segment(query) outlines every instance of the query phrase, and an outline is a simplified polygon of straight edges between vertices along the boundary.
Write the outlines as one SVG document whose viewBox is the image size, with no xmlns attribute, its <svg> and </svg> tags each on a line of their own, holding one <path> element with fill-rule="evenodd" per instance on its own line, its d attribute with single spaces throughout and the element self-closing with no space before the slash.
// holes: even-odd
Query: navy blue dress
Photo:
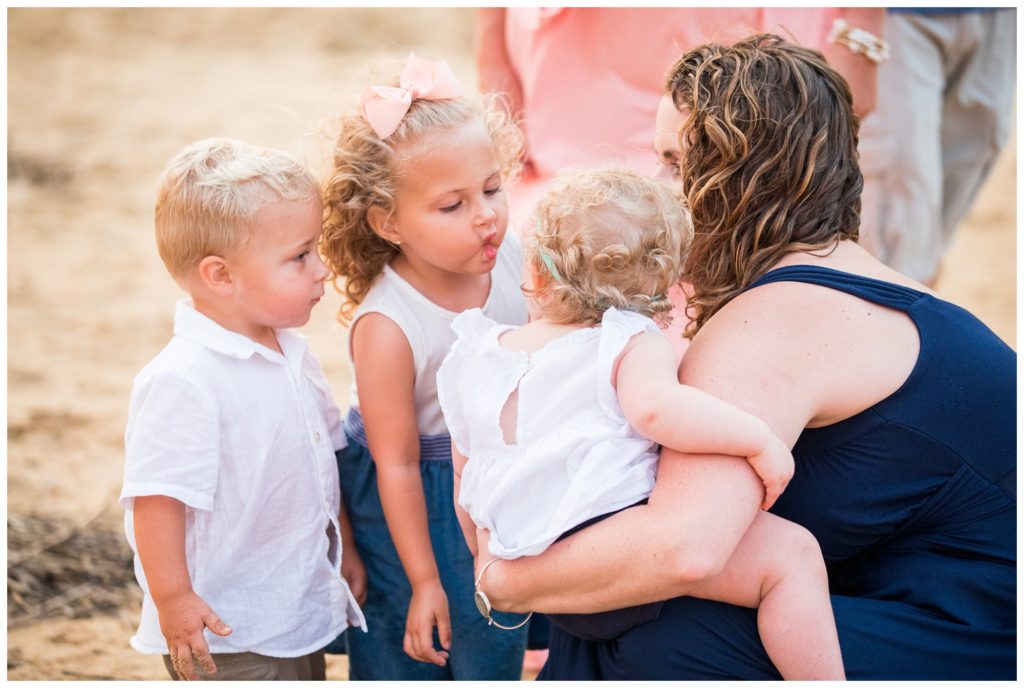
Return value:
<svg viewBox="0 0 1024 688">
<path fill-rule="evenodd" d="M 919 330 L 920 354 L 911 375 L 895 393 L 851 418 L 826 427 L 804 430 L 793 449 L 797 473 L 771 512 L 807 527 L 818 539 L 826 561 L 843 658 L 848 679 L 1016 679 L 1016 353 L 963 308 L 906 287 L 817 266 L 790 266 L 771 271 L 750 287 L 787 280 L 826 286 L 908 314 Z M 755 610 L 686 597 L 666 601 L 657 619 L 638 626 L 613 641 L 585 641 L 553 626 L 550 657 L 540 679 L 779 679 L 759 641 Z"/>
</svg>

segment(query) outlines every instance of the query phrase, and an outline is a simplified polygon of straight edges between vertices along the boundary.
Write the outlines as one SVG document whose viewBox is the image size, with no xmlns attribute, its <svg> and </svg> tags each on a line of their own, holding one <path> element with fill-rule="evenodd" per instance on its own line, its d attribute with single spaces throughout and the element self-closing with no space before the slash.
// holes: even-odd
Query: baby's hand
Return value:
<svg viewBox="0 0 1024 688">
<path fill-rule="evenodd" d="M 794 473 L 795 467 L 791 452 L 787 445 L 780 439 L 773 435 L 767 446 L 761 453 L 747 458 L 750 464 L 761 479 L 765 488 L 765 497 L 761 507 L 764 511 L 769 509 L 786 488 Z"/>
<path fill-rule="evenodd" d="M 205 601 L 191 590 L 164 601 L 159 605 L 158 612 L 161 630 L 167 643 L 172 663 L 179 676 L 185 680 L 194 680 L 198 677 L 194 667 L 196 662 L 208 673 L 215 673 L 216 669 L 203 634 L 204 628 L 208 628 L 214 633 L 221 636 L 229 636 L 233 630 L 217 616 Z"/>
<path fill-rule="evenodd" d="M 433 663 L 439 666 L 445 666 L 451 644 L 451 628 L 447 598 L 439 580 L 430 581 L 414 586 L 407 617 L 407 625 L 403 643 L 403 648 L 406 654 L 419 661 Z M 435 649 L 433 641 L 433 629 L 436 624 L 442 650 Z"/>
</svg>

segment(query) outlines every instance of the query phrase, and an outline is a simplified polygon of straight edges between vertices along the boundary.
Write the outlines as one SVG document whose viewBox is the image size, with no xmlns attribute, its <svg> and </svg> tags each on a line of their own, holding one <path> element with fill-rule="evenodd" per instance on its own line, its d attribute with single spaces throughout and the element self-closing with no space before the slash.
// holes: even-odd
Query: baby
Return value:
<svg viewBox="0 0 1024 688">
<path fill-rule="evenodd" d="M 328 270 L 318 254 L 322 212 L 319 186 L 291 155 L 227 139 L 207 139 L 190 144 L 174 156 L 160 179 L 155 221 L 158 250 L 173 279 L 192 296 L 177 303 L 173 339 L 134 379 L 125 439 L 126 459 L 122 494 L 127 537 L 135 553 L 135 572 L 144 593 L 141 622 L 130 644 L 144 654 L 162 654 L 171 678 L 266 679 L 324 679 L 323 647 L 350 624 L 366 630 L 363 616 L 341 572 L 343 536 L 350 533 L 340 499 L 334 451 L 345 446 L 339 413 L 319 364 L 301 336 L 287 329 L 305 324 L 323 292 Z"/>
</svg>

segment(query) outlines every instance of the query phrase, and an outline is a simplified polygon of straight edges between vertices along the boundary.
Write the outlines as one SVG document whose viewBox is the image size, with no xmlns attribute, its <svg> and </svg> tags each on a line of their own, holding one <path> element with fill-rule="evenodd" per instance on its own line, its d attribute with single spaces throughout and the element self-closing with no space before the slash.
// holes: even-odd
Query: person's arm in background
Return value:
<svg viewBox="0 0 1024 688">
<path fill-rule="evenodd" d="M 848 82 L 853 98 L 854 112 L 862 119 L 875 108 L 877 96 L 878 66 L 862 54 L 852 52 L 848 47 L 826 42 L 821 49 L 828 61 Z M 836 9 L 837 17 L 843 19 L 852 27 L 862 29 L 884 40 L 884 30 L 885 8 L 873 7 L 848 7 Z"/>
<path fill-rule="evenodd" d="M 505 34 L 506 8 L 498 7 L 489 7 L 476 9 L 475 53 L 480 91 L 484 93 L 504 93 L 508 95 L 511 114 L 517 118 L 523 113 L 523 99 L 519 80 L 512 67 L 506 51 Z"/>
<path fill-rule="evenodd" d="M 521 121 L 526 116 L 524 99 L 520 80 L 512 65 L 506 48 L 505 35 L 505 23 L 507 19 L 507 8 L 497 7 L 488 7 L 476 9 L 475 54 L 480 92 L 505 94 L 505 104 L 514 120 Z M 526 140 L 524 138 L 521 179 L 530 179 L 533 174 L 533 166 Z"/>
</svg>

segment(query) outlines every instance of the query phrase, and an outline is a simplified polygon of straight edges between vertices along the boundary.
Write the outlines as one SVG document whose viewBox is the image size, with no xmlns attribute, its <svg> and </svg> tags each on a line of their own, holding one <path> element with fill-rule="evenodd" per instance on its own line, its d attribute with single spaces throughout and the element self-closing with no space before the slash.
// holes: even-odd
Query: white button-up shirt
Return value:
<svg viewBox="0 0 1024 688">
<path fill-rule="evenodd" d="M 275 657 L 295 657 L 319 650 L 350 624 L 366 630 L 364 618 L 340 572 L 341 548 L 337 516 L 341 500 L 334 450 L 346 446 L 340 416 L 321 368 L 302 336 L 287 330 L 276 331 L 282 354 L 216 324 L 184 300 L 177 304 L 173 340 L 134 379 L 125 438 L 126 458 L 121 504 L 126 508 L 125 531 L 136 556 L 135 571 L 144 594 L 140 626 L 130 642 L 137 651 L 156 654 L 168 651 L 137 553 L 133 524 L 134 497 L 166 495 L 186 504 L 185 553 L 192 587 L 234 631 L 227 638 L 205 632 L 212 653 L 252 652 Z"/>
</svg>

